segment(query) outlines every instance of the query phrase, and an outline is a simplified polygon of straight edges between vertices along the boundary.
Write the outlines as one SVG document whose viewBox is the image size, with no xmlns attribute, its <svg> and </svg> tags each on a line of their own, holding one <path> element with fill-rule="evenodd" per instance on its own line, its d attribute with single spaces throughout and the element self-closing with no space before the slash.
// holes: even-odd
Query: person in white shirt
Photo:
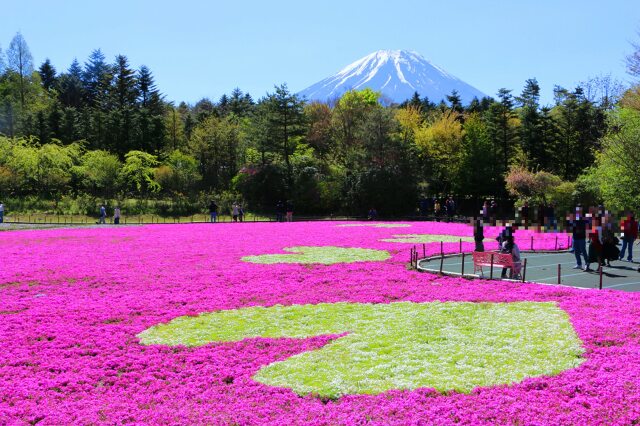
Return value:
<svg viewBox="0 0 640 426">
<path fill-rule="evenodd" d="M 121 212 L 119 206 L 116 206 L 114 210 L 113 223 L 117 225 L 118 224 L 120 223 Z"/>
</svg>

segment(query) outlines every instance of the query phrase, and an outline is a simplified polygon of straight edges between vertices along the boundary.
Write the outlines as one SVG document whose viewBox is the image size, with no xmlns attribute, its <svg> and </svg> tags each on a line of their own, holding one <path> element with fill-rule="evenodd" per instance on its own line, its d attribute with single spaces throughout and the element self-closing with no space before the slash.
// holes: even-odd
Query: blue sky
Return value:
<svg viewBox="0 0 640 426">
<path fill-rule="evenodd" d="M 168 100 L 194 102 L 203 97 L 215 99 L 237 87 L 259 99 L 276 84 L 286 82 L 292 91 L 298 91 L 334 73 L 344 66 L 374 51 L 382 49 L 413 49 L 453 74 L 491 96 L 504 86 L 519 94 L 526 78 L 536 77 L 542 86 L 543 101 L 551 103 L 553 84 L 569 87 L 592 76 L 609 73 L 626 83 L 630 80 L 625 73 L 624 58 L 631 50 L 630 41 L 640 41 L 640 5 L 637 0 L 459 0 L 455 2 L 424 0 L 367 1 L 325 0 L 321 2 L 240 0 L 232 2 L 211 1 L 113 0 L 107 2 L 70 0 L 55 2 L 40 0 L 21 0 L 1 3 L 0 45 L 4 51 L 16 32 L 21 31 L 29 45 L 37 66 L 48 56 L 59 71 L 66 69 L 76 56 L 82 64 L 93 49 L 100 47 L 110 61 L 118 53 L 126 54 L 133 66 L 148 65 Z"/>
</svg>

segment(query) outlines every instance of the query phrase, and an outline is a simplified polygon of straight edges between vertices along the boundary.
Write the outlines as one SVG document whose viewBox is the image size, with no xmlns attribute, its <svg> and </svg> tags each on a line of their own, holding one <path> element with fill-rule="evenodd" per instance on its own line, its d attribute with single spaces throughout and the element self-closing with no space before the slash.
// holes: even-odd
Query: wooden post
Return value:
<svg viewBox="0 0 640 426">
<path fill-rule="evenodd" d="M 525 280 L 527 264 L 527 258 L 525 258 L 524 261 L 523 269 L 522 274 L 522 281 L 524 284 Z"/>
<path fill-rule="evenodd" d="M 413 248 L 411 248 L 410 253 L 410 263 L 412 263 L 413 259 Z"/>
<path fill-rule="evenodd" d="M 444 260 L 444 256 L 442 252 L 441 254 L 441 258 L 440 265 L 439 274 L 442 275 L 443 265 Z"/>
<path fill-rule="evenodd" d="M 532 235 L 531 237 L 531 241 L 530 245 L 531 247 L 531 251 L 535 250 L 534 249 L 534 239 Z"/>
<path fill-rule="evenodd" d="M 440 245 L 441 247 L 441 255 L 443 255 L 443 241 L 442 240 Z"/>
<path fill-rule="evenodd" d="M 558 264 L 557 270 L 557 274 L 558 284 L 561 284 L 561 264 Z"/>
<path fill-rule="evenodd" d="M 603 270 L 601 260 L 599 263 L 599 289 L 602 290 L 603 278 Z"/>
<path fill-rule="evenodd" d="M 423 257 L 427 258 L 426 257 L 426 244 L 423 243 Z"/>
<path fill-rule="evenodd" d="M 555 249 L 557 252 L 558 248 L 558 237 L 556 234 L 555 243 Z"/>
<path fill-rule="evenodd" d="M 490 271 L 490 279 L 493 279 L 493 275 L 494 259 L 494 253 L 491 254 Z"/>
<path fill-rule="evenodd" d="M 567 249 L 570 249 L 571 245 L 571 236 L 569 235 L 567 235 Z"/>
<path fill-rule="evenodd" d="M 462 253 L 462 261 L 461 272 L 461 276 L 464 276 L 465 262 L 465 253 Z"/>
<path fill-rule="evenodd" d="M 460 239 L 459 242 L 459 253 L 462 253 L 462 239 Z"/>
</svg>

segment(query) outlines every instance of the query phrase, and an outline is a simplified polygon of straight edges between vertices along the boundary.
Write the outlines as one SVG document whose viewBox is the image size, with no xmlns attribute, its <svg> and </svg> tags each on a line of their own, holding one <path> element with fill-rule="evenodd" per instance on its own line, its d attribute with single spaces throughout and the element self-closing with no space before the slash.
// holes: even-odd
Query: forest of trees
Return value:
<svg viewBox="0 0 640 426">
<path fill-rule="evenodd" d="M 4 51 L 0 48 L 0 197 L 8 205 L 25 206 L 24 199 L 56 209 L 74 207 L 91 213 L 102 200 L 170 200 L 168 215 L 202 210 L 213 197 L 223 204 L 240 199 L 250 210 L 270 212 L 278 200 L 292 200 L 298 212 L 309 214 L 361 213 L 374 206 L 385 215 L 412 213 L 419 198 L 450 194 L 471 199 L 494 197 L 554 201 L 562 205 L 586 199 L 606 202 L 617 207 L 640 208 L 640 163 L 625 162 L 626 155 L 638 156 L 640 142 L 634 138 L 640 128 L 640 93 L 637 86 L 626 88 L 607 77 L 595 78 L 570 89 L 555 87 L 553 105 L 540 104 L 540 87 L 535 79 L 527 80 L 520 95 L 501 88 L 494 98 L 476 99 L 464 106 L 456 92 L 435 103 L 419 94 L 401 105 L 381 106 L 379 94 L 370 90 L 350 91 L 328 103 L 306 102 L 282 84 L 258 100 L 238 88 L 214 101 L 205 98 L 194 104 L 166 102 L 148 67 L 132 68 L 124 54 L 108 60 L 98 48 L 82 64 L 75 59 L 66 70 L 57 70 L 48 59 L 36 67 L 24 38 L 19 32 Z M 628 60 L 629 73 L 638 77 L 640 73 L 638 47 Z M 602 183 L 602 176 L 621 178 L 634 187 L 622 192 L 614 183 Z"/>
</svg>

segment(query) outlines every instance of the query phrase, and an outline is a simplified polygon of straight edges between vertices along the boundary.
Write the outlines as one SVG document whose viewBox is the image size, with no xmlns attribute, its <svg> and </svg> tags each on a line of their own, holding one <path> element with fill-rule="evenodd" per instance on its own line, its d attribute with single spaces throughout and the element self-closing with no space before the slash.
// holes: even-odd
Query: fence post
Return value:
<svg viewBox="0 0 640 426">
<path fill-rule="evenodd" d="M 490 271 L 490 279 L 493 279 L 493 275 L 494 261 L 494 253 L 491 254 Z"/>
<path fill-rule="evenodd" d="M 441 255 L 442 255 L 444 254 L 443 249 L 443 241 L 439 242 L 441 243 L 440 245 L 441 251 Z"/>
<path fill-rule="evenodd" d="M 571 236 L 569 235 L 567 235 L 567 249 L 570 249 L 571 240 Z"/>
<path fill-rule="evenodd" d="M 558 237 L 556 234 L 555 243 L 555 249 L 557 252 L 558 248 Z"/>
<path fill-rule="evenodd" d="M 561 264 L 558 264 L 557 270 L 557 274 L 558 284 L 561 284 Z"/>
<path fill-rule="evenodd" d="M 423 257 L 427 258 L 426 257 L 426 244 L 423 243 Z"/>
<path fill-rule="evenodd" d="M 522 276 L 522 281 L 524 284 L 526 275 L 527 262 L 527 258 L 525 258 L 524 261 Z"/>
<path fill-rule="evenodd" d="M 531 236 L 531 251 L 535 250 L 534 249 L 534 238 L 535 237 Z"/>
<path fill-rule="evenodd" d="M 410 263 L 412 263 L 413 259 L 413 248 L 411 248 L 410 251 Z"/>
<path fill-rule="evenodd" d="M 602 290 L 603 278 L 603 270 L 601 261 L 599 261 L 599 289 Z"/>
<path fill-rule="evenodd" d="M 444 254 L 442 252 L 441 254 L 441 258 L 440 263 L 439 274 L 442 275 L 443 267 L 444 258 Z"/>
<path fill-rule="evenodd" d="M 462 253 L 462 239 L 460 239 L 459 242 L 459 253 Z"/>
<path fill-rule="evenodd" d="M 461 276 L 464 276 L 465 262 L 465 253 L 462 253 L 462 261 L 461 272 Z"/>
</svg>

